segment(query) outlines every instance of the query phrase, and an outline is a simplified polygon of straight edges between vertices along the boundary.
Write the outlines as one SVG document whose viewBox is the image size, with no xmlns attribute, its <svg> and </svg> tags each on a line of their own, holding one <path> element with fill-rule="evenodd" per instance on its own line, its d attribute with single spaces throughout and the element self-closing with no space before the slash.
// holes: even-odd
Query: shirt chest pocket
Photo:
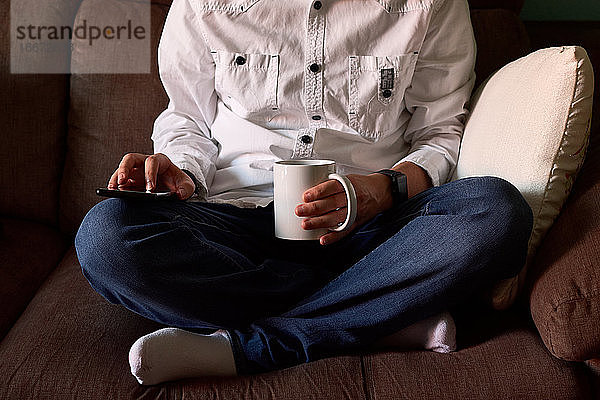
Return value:
<svg viewBox="0 0 600 400">
<path fill-rule="evenodd" d="M 411 83 L 418 55 L 418 52 L 395 56 L 349 56 L 349 89 L 348 116 L 350 127 L 369 140 L 376 141 L 380 136 L 397 130 L 400 126 L 399 117 L 405 106 L 404 99 L 404 92 Z"/>
<path fill-rule="evenodd" d="M 211 51 L 215 64 L 215 90 L 223 102 L 235 113 L 243 118 L 254 121 L 268 121 L 279 113 L 278 97 L 279 55 L 235 53 L 220 51 Z"/>
</svg>

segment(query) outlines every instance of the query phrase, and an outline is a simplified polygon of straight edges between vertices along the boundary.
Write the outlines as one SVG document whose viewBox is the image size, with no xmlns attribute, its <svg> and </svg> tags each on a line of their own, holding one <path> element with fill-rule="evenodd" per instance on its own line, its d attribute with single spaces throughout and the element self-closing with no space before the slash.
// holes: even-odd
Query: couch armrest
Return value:
<svg viewBox="0 0 600 400">
<path fill-rule="evenodd" d="M 600 147 L 592 144 L 589 149 L 587 159 L 568 201 L 540 247 L 535 261 L 528 275 L 528 283 L 531 314 L 545 344 L 556 357 L 572 361 L 581 361 L 600 357 L 600 266 Z"/>
</svg>

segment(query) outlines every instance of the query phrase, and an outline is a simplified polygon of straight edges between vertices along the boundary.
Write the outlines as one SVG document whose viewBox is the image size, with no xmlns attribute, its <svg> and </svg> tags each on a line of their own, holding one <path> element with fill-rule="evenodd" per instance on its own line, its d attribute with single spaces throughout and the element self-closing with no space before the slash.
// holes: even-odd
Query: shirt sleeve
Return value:
<svg viewBox="0 0 600 400">
<path fill-rule="evenodd" d="M 152 136 L 155 153 L 164 153 L 177 167 L 190 171 L 196 178 L 200 187 L 196 187 L 196 192 L 201 199 L 206 199 L 208 191 L 216 170 L 215 164 L 218 153 L 218 143 L 212 139 L 210 129 L 215 117 L 217 98 L 214 87 L 214 62 L 198 26 L 197 15 L 189 4 L 189 0 L 174 0 L 166 19 L 158 50 L 159 71 L 161 80 L 169 99 L 168 107 L 155 120 Z"/>
<path fill-rule="evenodd" d="M 470 18 L 469 8 L 466 0 L 439 0 L 435 5 L 426 35 L 420 49 L 412 82 L 405 92 L 406 109 L 412 114 L 403 138 L 410 144 L 410 153 L 397 163 L 409 161 L 423 168 L 429 175 L 435 187 L 445 183 L 456 164 L 467 112 L 465 105 L 470 97 L 475 81 L 474 67 L 476 54 L 476 46 Z"/>
</svg>

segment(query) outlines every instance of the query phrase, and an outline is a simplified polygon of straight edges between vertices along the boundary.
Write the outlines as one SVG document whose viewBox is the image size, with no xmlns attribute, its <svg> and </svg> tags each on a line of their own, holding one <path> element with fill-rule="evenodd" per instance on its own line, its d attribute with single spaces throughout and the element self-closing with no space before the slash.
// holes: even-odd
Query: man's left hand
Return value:
<svg viewBox="0 0 600 400">
<path fill-rule="evenodd" d="M 343 188 L 337 180 L 328 180 L 305 191 L 303 195 L 304 203 L 297 206 L 295 210 L 296 215 L 306 218 L 302 221 L 302 228 L 307 230 L 321 228 L 334 228 L 346 219 L 347 206 L 346 195 Z M 320 236 L 320 245 L 326 245 L 335 242 L 348 235 L 357 228 L 370 220 L 380 213 L 392 207 L 393 203 L 390 178 L 382 174 L 375 173 L 368 175 L 361 175 L 353 174 L 347 175 L 355 189 L 357 200 L 357 214 L 355 222 L 349 229 L 340 232 L 332 231 Z M 412 163 L 407 162 L 399 165 L 395 169 L 407 174 L 408 192 L 409 198 L 432 186 L 429 177 L 424 170 Z"/>
<path fill-rule="evenodd" d="M 298 216 L 306 218 L 302 221 L 302 229 L 334 228 L 346 219 L 347 206 L 346 195 L 341 184 L 335 180 L 329 180 L 307 190 L 303 195 L 304 204 L 297 206 L 295 211 Z M 346 236 L 355 229 L 391 206 L 391 189 L 388 177 L 383 175 L 358 175 L 352 174 L 347 176 L 354 187 L 357 199 L 357 215 L 354 224 L 347 230 L 340 232 L 332 231 L 320 237 L 320 243 L 324 245 L 332 243 Z"/>
</svg>

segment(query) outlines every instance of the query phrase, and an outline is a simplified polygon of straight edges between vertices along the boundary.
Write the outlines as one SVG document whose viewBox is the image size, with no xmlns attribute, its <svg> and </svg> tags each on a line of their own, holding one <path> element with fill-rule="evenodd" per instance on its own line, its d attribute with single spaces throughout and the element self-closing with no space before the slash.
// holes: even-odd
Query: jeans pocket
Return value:
<svg viewBox="0 0 600 400">
<path fill-rule="evenodd" d="M 377 141 L 381 135 L 399 130 L 400 113 L 404 110 L 405 105 L 404 98 L 404 92 L 411 83 L 418 56 L 418 51 L 396 56 L 350 56 L 348 69 L 349 77 L 349 92 L 348 113 L 349 125 L 361 135 L 371 141 Z"/>
</svg>

